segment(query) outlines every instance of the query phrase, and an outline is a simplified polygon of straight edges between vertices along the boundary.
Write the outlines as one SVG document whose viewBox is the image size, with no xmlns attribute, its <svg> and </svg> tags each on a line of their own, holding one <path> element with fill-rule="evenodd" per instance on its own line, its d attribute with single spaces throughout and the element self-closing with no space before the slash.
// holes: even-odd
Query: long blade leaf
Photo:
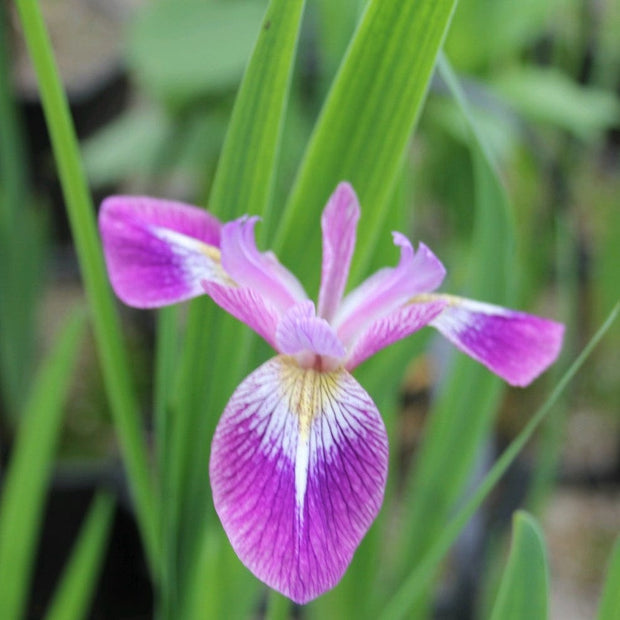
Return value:
<svg viewBox="0 0 620 620">
<path fill-rule="evenodd" d="M 84 332 L 85 322 L 84 313 L 80 311 L 72 316 L 59 336 L 53 349 L 37 375 L 26 405 L 4 481 L 2 497 L 0 503 L 0 596 L 3 618 L 20 618 L 23 614 L 48 482 L 50 478 L 57 441 L 60 433 L 64 403 L 77 357 L 78 347 Z"/>
<path fill-rule="evenodd" d="M 83 524 L 68 563 L 64 571 L 61 582 L 57 587 L 46 615 L 46 620 L 79 620 L 88 616 L 88 610 L 104 555 L 114 512 L 114 501 L 111 495 L 101 492 L 94 499 Z"/>
<path fill-rule="evenodd" d="M 306 254 L 318 259 L 319 231 L 319 212 L 339 181 L 348 179 L 355 187 L 363 208 L 363 224 L 360 228 L 354 270 L 354 277 L 366 268 L 376 237 L 380 233 L 387 203 L 399 174 L 401 161 L 424 100 L 433 68 L 457 0 L 370 0 L 331 89 L 303 160 L 282 222 L 279 228 L 276 245 L 285 264 L 303 248 Z M 318 260 L 306 260 L 297 271 L 303 282 L 318 283 Z"/>
<path fill-rule="evenodd" d="M 156 498 L 148 467 L 146 448 L 142 433 L 126 349 L 122 339 L 119 319 L 108 282 L 96 229 L 93 206 L 80 159 L 77 138 L 47 32 L 38 3 L 34 0 L 15 0 L 27 45 L 37 76 L 41 98 L 83 278 L 92 313 L 95 335 L 111 410 L 120 441 L 146 552 L 154 574 L 157 560 Z"/>
<path fill-rule="evenodd" d="M 46 246 L 41 223 L 29 209 L 28 180 L 24 133 L 17 103 L 13 92 L 11 76 L 12 60 L 12 43 L 9 5 L 5 3 L 0 6 L 0 128 L 0 243 L 0 280 L 2 287 L 0 304 L 0 386 L 6 418 L 13 424 L 16 415 L 23 407 L 27 384 L 31 377 L 34 358 L 35 328 L 37 307 L 44 269 Z"/>
<path fill-rule="evenodd" d="M 239 90 L 209 201 L 209 209 L 221 217 L 225 218 L 249 212 L 265 215 L 268 210 L 275 178 L 276 162 L 278 155 L 299 32 L 299 27 L 305 0 L 272 0 L 264 17 L 255 47 Z"/>
<path fill-rule="evenodd" d="M 526 618 L 533 620 L 546 620 L 548 613 L 549 584 L 547 559 L 543 534 L 535 519 L 524 511 L 515 512 L 513 522 L 513 537 L 509 559 L 501 581 L 499 590 L 490 620 L 520 620 Z"/>
<path fill-rule="evenodd" d="M 598 620 L 613 620 L 620 617 L 620 537 L 619 535 L 613 548 L 608 568 L 604 587 L 597 616 Z"/>
</svg>

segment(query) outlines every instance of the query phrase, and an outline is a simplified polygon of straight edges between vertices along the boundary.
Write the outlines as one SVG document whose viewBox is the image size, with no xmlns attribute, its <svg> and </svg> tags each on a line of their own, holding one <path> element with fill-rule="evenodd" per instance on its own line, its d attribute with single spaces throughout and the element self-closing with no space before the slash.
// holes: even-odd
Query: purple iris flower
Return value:
<svg viewBox="0 0 620 620">
<path fill-rule="evenodd" d="M 204 210 L 175 202 L 142 197 L 109 197 L 102 205 L 99 222 L 108 270 L 115 292 L 126 304 L 144 309 L 165 306 L 206 293 L 225 310 L 254 329 L 278 354 L 245 378 L 232 395 L 217 426 L 211 450 L 210 474 L 215 507 L 232 545 L 242 562 L 262 581 L 299 603 L 305 603 L 337 585 L 381 506 L 387 477 L 388 445 L 384 423 L 372 399 L 351 374 L 355 367 L 379 350 L 429 324 L 438 329 L 449 341 L 513 385 L 525 386 L 547 368 L 558 356 L 563 336 L 563 325 L 533 315 L 435 292 L 446 274 L 443 265 L 423 243 L 415 251 L 405 235 L 392 233 L 401 255 L 397 266 L 382 269 L 344 296 L 361 208 L 350 184 L 340 183 L 322 213 L 323 251 L 320 292 L 317 307 L 307 296 L 300 282 L 269 252 L 258 252 L 253 233 L 258 217 L 243 217 L 223 224 Z"/>
</svg>

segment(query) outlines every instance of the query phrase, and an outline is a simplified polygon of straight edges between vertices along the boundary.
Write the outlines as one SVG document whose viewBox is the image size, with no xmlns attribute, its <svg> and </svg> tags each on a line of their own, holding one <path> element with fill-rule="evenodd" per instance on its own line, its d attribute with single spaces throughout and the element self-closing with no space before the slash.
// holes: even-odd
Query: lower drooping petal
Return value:
<svg viewBox="0 0 620 620">
<path fill-rule="evenodd" d="M 211 279 L 225 281 L 226 277 L 220 265 L 218 248 L 220 232 L 220 222 L 202 209 L 171 201 L 143 197 L 113 196 L 103 202 L 99 216 L 99 223 L 110 280 L 117 295 L 127 304 L 142 308 L 150 308 L 183 301 L 202 293 L 201 279 Z"/>
<path fill-rule="evenodd" d="M 307 602 L 336 585 L 348 566 L 355 550 L 380 509 L 386 481 L 388 453 L 386 430 L 376 407 L 368 395 L 346 370 L 322 372 L 299 368 L 291 358 L 280 356 L 267 362 L 243 381 L 231 398 L 216 429 L 211 453 L 210 470 L 214 504 L 234 549 L 243 563 L 262 581 L 300 604 Z"/>
<path fill-rule="evenodd" d="M 557 357 L 561 348 L 564 326 L 554 321 L 493 305 L 445 295 L 430 295 L 426 297 L 443 298 L 449 302 L 441 314 L 430 323 L 462 351 L 483 364 L 512 385 L 526 386 L 545 370 Z"/>
</svg>

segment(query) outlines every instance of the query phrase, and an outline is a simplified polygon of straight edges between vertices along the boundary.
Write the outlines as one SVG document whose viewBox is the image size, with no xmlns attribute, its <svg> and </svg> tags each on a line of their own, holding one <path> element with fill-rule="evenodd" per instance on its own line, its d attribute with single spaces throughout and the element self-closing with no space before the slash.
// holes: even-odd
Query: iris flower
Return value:
<svg viewBox="0 0 620 620">
<path fill-rule="evenodd" d="M 525 387 L 554 361 L 562 344 L 563 325 L 532 315 L 436 292 L 446 273 L 439 259 L 422 243 L 416 251 L 404 235 L 394 232 L 393 238 L 400 251 L 399 265 L 382 269 L 344 295 L 361 210 L 351 185 L 340 183 L 322 213 L 323 255 L 318 305 L 309 299 L 299 281 L 269 252 L 258 251 L 253 233 L 258 218 L 245 216 L 224 224 L 202 209 L 171 201 L 142 197 L 111 196 L 102 203 L 99 222 L 110 280 L 117 295 L 128 305 L 140 308 L 156 308 L 205 294 L 264 338 L 278 353 L 243 380 L 231 397 L 216 428 L 211 450 L 210 473 L 214 505 L 237 556 L 259 579 L 298 603 L 306 603 L 336 585 L 381 506 L 387 477 L 388 445 L 384 423 L 372 399 L 351 374 L 358 365 L 383 348 L 431 324 L 460 349 L 511 384 Z"/>
</svg>

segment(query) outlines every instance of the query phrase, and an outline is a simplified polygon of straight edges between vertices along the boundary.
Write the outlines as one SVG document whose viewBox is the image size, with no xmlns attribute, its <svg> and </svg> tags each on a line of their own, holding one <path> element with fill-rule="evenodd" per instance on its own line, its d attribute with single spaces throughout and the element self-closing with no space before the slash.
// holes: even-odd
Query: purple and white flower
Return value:
<svg viewBox="0 0 620 620">
<path fill-rule="evenodd" d="M 306 603 L 337 584 L 382 505 L 387 473 L 388 445 L 384 422 L 371 398 L 351 374 L 355 367 L 384 347 L 431 324 L 459 348 L 513 385 L 527 386 L 557 358 L 561 345 L 564 326 L 553 321 L 492 305 L 435 292 L 446 274 L 443 265 L 423 243 L 415 250 L 405 235 L 392 233 L 401 255 L 397 266 L 381 269 L 352 291 L 344 294 L 355 243 L 360 209 L 352 186 L 342 182 L 332 195 L 322 215 L 323 255 L 318 306 L 308 298 L 300 282 L 269 252 L 258 252 L 253 235 L 257 217 L 243 217 L 223 224 L 202 209 L 175 202 L 139 197 L 109 197 L 101 207 L 99 222 L 110 279 L 117 295 L 127 304 L 141 308 L 161 307 L 206 293 L 225 310 L 252 328 L 276 350 L 277 354 L 242 381 L 228 402 L 217 428 L 211 449 L 210 473 L 215 507 L 232 545 L 242 562 L 262 581 L 299 603 Z"/>
</svg>

